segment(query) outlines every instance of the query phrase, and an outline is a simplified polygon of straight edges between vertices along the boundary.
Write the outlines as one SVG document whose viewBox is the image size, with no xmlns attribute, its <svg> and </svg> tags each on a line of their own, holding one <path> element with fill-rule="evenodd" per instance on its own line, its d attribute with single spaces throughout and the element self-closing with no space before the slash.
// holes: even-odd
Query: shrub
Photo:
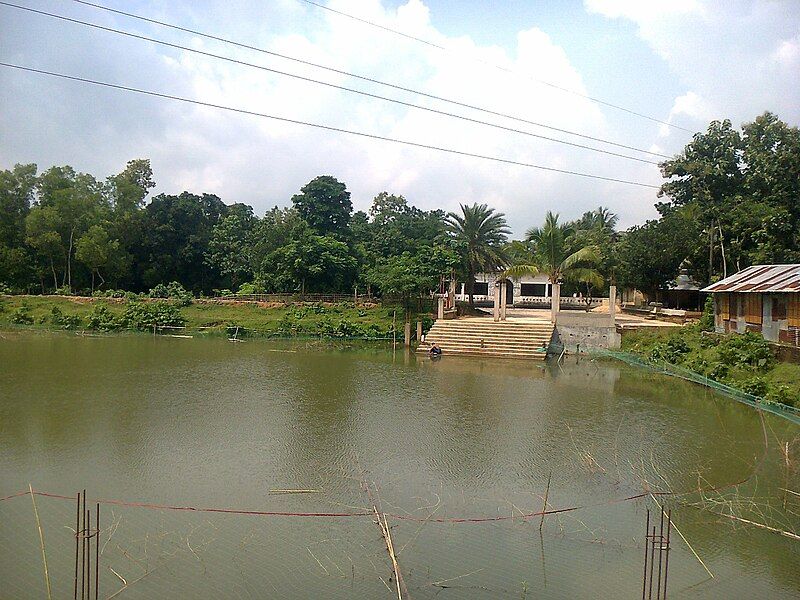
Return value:
<svg viewBox="0 0 800 600">
<path fill-rule="evenodd" d="M 193 295 L 182 286 L 179 282 L 173 281 L 166 285 L 160 283 L 150 290 L 148 296 L 151 298 L 159 298 L 175 300 L 182 306 L 188 306 L 193 301 Z"/>
<path fill-rule="evenodd" d="M 67 296 L 72 295 L 72 291 L 70 287 L 68 286 L 61 286 L 63 287 L 56 288 L 54 291 L 54 295 L 60 295 Z"/>
<path fill-rule="evenodd" d="M 11 287 L 6 284 L 2 282 L 0 282 L 0 295 L 11 295 L 12 291 Z"/>
<path fill-rule="evenodd" d="M 753 367 L 762 372 L 767 371 L 775 362 L 773 354 L 767 342 L 760 336 L 751 332 L 739 335 L 732 335 L 723 340 L 717 347 L 717 353 L 721 361 L 727 364 Z"/>
<path fill-rule="evenodd" d="M 669 338 L 666 342 L 657 344 L 650 352 L 649 356 L 651 360 L 658 361 L 664 361 L 670 363 L 675 363 L 680 362 L 685 354 L 689 352 L 690 348 L 685 339 L 681 335 L 676 335 Z"/>
<path fill-rule="evenodd" d="M 254 283 L 244 283 L 239 286 L 238 292 L 237 290 L 237 295 L 242 296 L 247 295 L 251 295 L 260 293 L 257 287 Z M 229 291 L 228 289 L 223 291 Z"/>
<path fill-rule="evenodd" d="M 52 325 L 64 329 L 69 330 L 78 329 L 81 325 L 81 320 L 79 316 L 75 315 L 65 315 L 58 306 L 54 306 L 51 310 L 49 320 Z"/>
<path fill-rule="evenodd" d="M 88 327 L 95 330 L 104 331 L 112 331 L 117 330 L 123 327 L 123 323 L 105 306 L 101 305 L 96 305 L 88 317 L 87 322 Z"/>
<path fill-rule="evenodd" d="M 714 331 L 714 306 L 712 297 L 710 296 L 706 298 L 706 299 L 701 317 L 698 324 L 701 331 Z"/>
<path fill-rule="evenodd" d="M 778 385 L 773 387 L 766 395 L 765 398 L 768 402 L 784 404 L 790 406 L 796 406 L 800 405 L 800 399 L 797 395 L 792 393 L 791 389 L 786 385 Z"/>
<path fill-rule="evenodd" d="M 10 317 L 10 322 L 14 324 L 23 325 L 30 325 L 34 322 L 33 318 L 30 314 L 30 310 L 28 306 L 22 305 L 13 312 Z"/>
<path fill-rule="evenodd" d="M 761 377 L 756 376 L 742 382 L 739 386 L 742 391 L 754 396 L 764 397 L 767 393 L 769 387 L 767 382 Z"/>
<path fill-rule="evenodd" d="M 126 308 L 122 316 L 121 322 L 126 327 L 144 331 L 151 330 L 155 327 L 176 327 L 183 326 L 186 321 L 180 311 L 179 307 L 173 304 L 166 302 L 154 302 L 150 303 L 138 302 L 132 302 Z"/>
</svg>

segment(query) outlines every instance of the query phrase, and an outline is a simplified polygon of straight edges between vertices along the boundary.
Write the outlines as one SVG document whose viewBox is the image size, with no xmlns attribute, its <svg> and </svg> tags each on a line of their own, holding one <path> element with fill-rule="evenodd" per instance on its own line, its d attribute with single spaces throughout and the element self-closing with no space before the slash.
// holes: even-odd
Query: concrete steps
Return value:
<svg viewBox="0 0 800 600">
<path fill-rule="evenodd" d="M 432 343 L 436 343 L 442 350 L 443 354 L 481 356 L 535 360 L 544 360 L 547 353 L 541 350 L 549 345 L 554 329 L 553 325 L 547 321 L 519 320 L 511 320 L 495 322 L 490 319 L 471 318 L 467 319 L 442 320 L 436 321 L 426 337 L 425 342 L 419 345 L 417 352 L 426 353 Z"/>
</svg>

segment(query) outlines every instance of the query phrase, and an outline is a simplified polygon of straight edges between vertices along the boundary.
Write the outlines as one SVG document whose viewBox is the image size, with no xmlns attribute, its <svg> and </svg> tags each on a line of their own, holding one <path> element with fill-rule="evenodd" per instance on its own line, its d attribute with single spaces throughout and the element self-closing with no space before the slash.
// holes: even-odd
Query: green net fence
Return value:
<svg viewBox="0 0 800 600">
<path fill-rule="evenodd" d="M 659 361 L 646 360 L 637 355 L 626 352 L 601 349 L 595 349 L 590 353 L 594 356 L 606 357 L 620 360 L 630 365 L 644 368 L 660 373 L 696 383 L 721 393 L 737 401 L 786 419 L 800 425 L 800 409 L 786 405 L 771 403 L 762 398 L 709 378 L 709 377 L 673 364 Z"/>
</svg>

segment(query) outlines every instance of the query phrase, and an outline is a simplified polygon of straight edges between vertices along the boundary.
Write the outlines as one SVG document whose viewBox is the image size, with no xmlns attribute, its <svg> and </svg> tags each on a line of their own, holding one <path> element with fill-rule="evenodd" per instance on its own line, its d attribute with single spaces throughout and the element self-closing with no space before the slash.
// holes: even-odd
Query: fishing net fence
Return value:
<svg viewBox="0 0 800 600">
<path fill-rule="evenodd" d="M 2 598 L 82 598 L 85 591 L 88 598 L 307 598 L 390 598 L 433 597 L 446 590 L 455 597 L 521 597 L 556 580 L 560 564 L 591 575 L 602 564 L 610 564 L 634 590 L 639 587 L 643 541 L 616 529 L 612 523 L 631 519 L 624 507 L 634 505 L 638 514 L 655 497 L 646 492 L 596 503 L 607 512 L 601 521 L 579 513 L 588 506 L 542 508 L 543 498 L 532 498 L 528 506 L 512 506 L 490 515 L 451 516 L 451 508 L 468 509 L 467 504 L 446 506 L 436 494 L 420 499 L 417 506 L 406 511 L 380 498 L 375 487 L 358 506 L 334 512 L 257 510 L 147 503 L 88 497 L 80 505 L 77 498 L 38 490 L 18 492 L 0 499 L 0 577 Z M 79 517 L 90 510 L 88 527 Z M 591 585 L 592 575 L 585 576 L 586 585 Z"/>
<path fill-rule="evenodd" d="M 748 393 L 712 379 L 704 375 L 676 365 L 660 361 L 645 360 L 638 356 L 627 352 L 600 349 L 596 349 L 591 351 L 591 355 L 617 359 L 630 365 L 645 368 L 649 370 L 699 384 L 725 395 L 742 403 L 786 419 L 796 424 L 800 424 L 800 408 L 786 405 L 771 403 L 760 397 Z"/>
</svg>

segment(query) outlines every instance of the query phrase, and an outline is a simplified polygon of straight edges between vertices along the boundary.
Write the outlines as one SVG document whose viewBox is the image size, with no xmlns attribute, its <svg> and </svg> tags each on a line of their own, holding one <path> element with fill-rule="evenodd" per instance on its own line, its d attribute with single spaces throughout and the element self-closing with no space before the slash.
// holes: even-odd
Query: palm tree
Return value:
<svg viewBox="0 0 800 600">
<path fill-rule="evenodd" d="M 530 243 L 532 250 L 531 260 L 524 263 L 511 266 L 504 272 L 505 276 L 516 278 L 543 273 L 547 275 L 551 284 L 558 284 L 563 281 L 583 282 L 601 288 L 604 282 L 599 272 L 594 267 L 600 260 L 600 252 L 596 246 L 590 245 L 574 249 L 573 244 L 574 229 L 571 225 L 558 223 L 558 214 L 547 211 L 544 226 L 531 228 L 526 234 L 526 240 Z"/>
<path fill-rule="evenodd" d="M 449 212 L 445 221 L 447 229 L 461 246 L 461 256 L 470 307 L 474 307 L 474 291 L 475 275 L 480 272 L 493 271 L 505 265 L 507 261 L 502 248 L 510 232 L 503 213 L 496 212 L 485 204 L 460 205 L 462 215 Z"/>
</svg>

